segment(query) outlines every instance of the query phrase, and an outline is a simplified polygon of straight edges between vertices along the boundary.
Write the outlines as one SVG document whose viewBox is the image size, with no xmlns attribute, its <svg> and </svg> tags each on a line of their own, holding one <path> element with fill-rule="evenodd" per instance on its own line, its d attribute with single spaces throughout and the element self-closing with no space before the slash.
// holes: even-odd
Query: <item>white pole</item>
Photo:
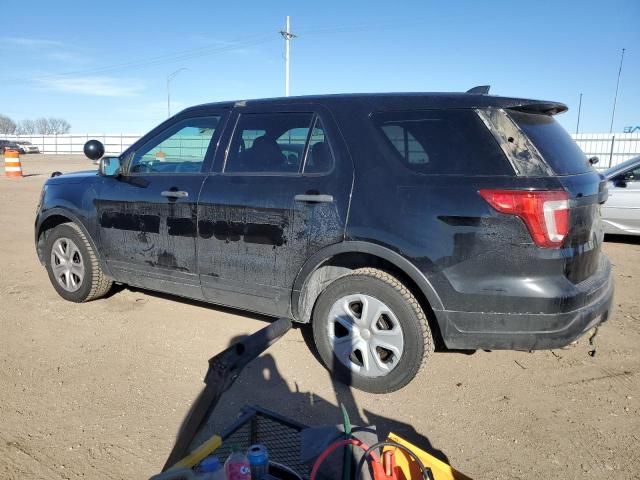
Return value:
<svg viewBox="0 0 640 480">
<path fill-rule="evenodd" d="M 285 40 L 285 96 L 289 97 L 290 85 L 290 40 L 297 37 L 293 34 L 292 34 L 290 30 L 290 17 L 287 15 L 286 20 L 285 30 L 279 32 Z"/>
<path fill-rule="evenodd" d="M 285 96 L 287 97 L 289 96 L 290 74 L 290 28 L 290 18 L 288 15 L 286 18 L 285 43 Z"/>
</svg>

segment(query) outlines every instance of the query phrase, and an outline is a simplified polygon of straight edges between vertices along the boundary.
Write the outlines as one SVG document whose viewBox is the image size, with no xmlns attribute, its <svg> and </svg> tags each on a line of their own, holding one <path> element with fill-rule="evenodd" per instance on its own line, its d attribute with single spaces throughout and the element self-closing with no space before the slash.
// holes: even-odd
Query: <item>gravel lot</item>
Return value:
<svg viewBox="0 0 640 480">
<path fill-rule="evenodd" d="M 53 170 L 70 171 L 95 167 L 83 157 L 34 155 L 22 157 L 25 179 L 0 178 L 0 479 L 146 478 L 162 467 L 181 421 L 201 387 L 208 358 L 226 347 L 235 337 L 261 329 L 269 319 L 138 290 L 122 289 L 108 298 L 77 306 L 58 297 L 33 252 L 33 220 L 41 185 Z M 435 353 L 425 373 L 400 392 L 382 396 L 366 394 L 334 383 L 304 342 L 303 330 L 297 328 L 246 369 L 225 399 L 214 421 L 222 425 L 245 403 L 259 404 L 309 424 L 340 423 L 338 401 L 347 404 L 354 424 L 370 423 L 442 452 L 459 469 L 475 479 L 550 478 L 575 479 L 640 478 L 640 288 L 640 242 L 623 238 L 607 239 L 604 249 L 614 263 L 617 286 L 615 314 L 597 335 L 597 354 L 591 358 L 588 338 L 568 348 L 554 351 L 518 352 Z"/>
</svg>

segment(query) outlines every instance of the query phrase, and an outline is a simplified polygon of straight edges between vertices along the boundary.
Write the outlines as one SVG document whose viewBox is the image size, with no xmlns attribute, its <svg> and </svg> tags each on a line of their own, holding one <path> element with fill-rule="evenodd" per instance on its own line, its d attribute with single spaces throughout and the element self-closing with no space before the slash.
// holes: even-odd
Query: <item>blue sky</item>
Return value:
<svg viewBox="0 0 640 480">
<path fill-rule="evenodd" d="M 146 1 L 31 1 L 27 10 L 23 0 L 0 0 L 3 23 L 0 33 L 0 112 L 19 120 L 41 116 L 66 117 L 75 133 L 144 133 L 166 117 L 166 78 L 173 71 L 185 67 L 172 81 L 172 112 L 190 105 L 219 100 L 281 96 L 284 90 L 283 42 L 278 33 L 287 14 L 292 18 L 292 31 L 300 36 L 292 42 L 292 95 L 345 92 L 420 91 L 463 91 L 475 85 L 490 84 L 494 94 L 558 100 L 567 103 L 571 111 L 558 117 L 568 130 L 575 131 L 579 92 L 583 93 L 581 132 L 608 132 L 621 48 L 626 50 L 614 131 L 629 125 L 640 125 L 640 0 L 578 1 L 355 1 L 295 2 L 255 1 L 219 2 L 192 0 L 177 2 Z"/>
</svg>

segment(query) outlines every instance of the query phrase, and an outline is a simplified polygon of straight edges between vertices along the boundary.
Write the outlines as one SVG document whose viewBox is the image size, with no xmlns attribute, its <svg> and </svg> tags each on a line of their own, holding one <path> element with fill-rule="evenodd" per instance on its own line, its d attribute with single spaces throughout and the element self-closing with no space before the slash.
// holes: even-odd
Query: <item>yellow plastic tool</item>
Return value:
<svg viewBox="0 0 640 480">
<path fill-rule="evenodd" d="M 420 460 L 425 466 L 430 468 L 434 476 L 435 480 L 472 480 L 471 478 L 459 472 L 452 467 L 417 447 L 393 433 L 389 433 L 387 440 L 395 442 L 404 446 L 411 450 Z M 407 454 L 399 448 L 389 447 L 385 447 L 384 451 L 390 450 L 394 452 L 397 473 L 400 480 L 419 480 L 423 478 L 417 463 Z"/>
<path fill-rule="evenodd" d="M 222 438 L 218 435 L 214 435 L 210 438 L 199 447 L 174 465 L 168 470 L 173 470 L 186 467 L 191 468 L 200 462 L 220 447 L 222 443 Z"/>
</svg>

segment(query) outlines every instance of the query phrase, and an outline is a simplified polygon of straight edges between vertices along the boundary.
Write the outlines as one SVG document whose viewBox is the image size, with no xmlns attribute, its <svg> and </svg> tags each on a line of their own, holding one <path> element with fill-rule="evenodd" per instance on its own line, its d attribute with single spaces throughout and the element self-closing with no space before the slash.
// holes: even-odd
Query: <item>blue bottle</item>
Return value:
<svg viewBox="0 0 640 480">
<path fill-rule="evenodd" d="M 267 449 L 264 445 L 258 444 L 250 446 L 247 452 L 247 457 L 249 461 L 251 470 L 251 480 L 261 480 L 268 472 L 268 454 Z"/>
</svg>

